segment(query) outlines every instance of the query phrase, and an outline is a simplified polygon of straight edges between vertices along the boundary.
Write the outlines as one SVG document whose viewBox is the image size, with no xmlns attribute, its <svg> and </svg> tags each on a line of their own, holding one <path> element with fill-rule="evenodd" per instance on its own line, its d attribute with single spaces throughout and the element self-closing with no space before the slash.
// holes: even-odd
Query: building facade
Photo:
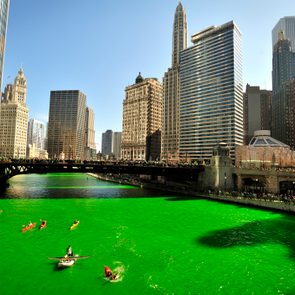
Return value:
<svg viewBox="0 0 295 295">
<path fill-rule="evenodd" d="M 111 156 L 113 152 L 112 148 L 113 142 L 113 131 L 111 130 L 106 130 L 106 132 L 102 133 L 102 150 L 101 152 L 103 156 Z"/>
<path fill-rule="evenodd" d="M 10 0 L 0 0 L 0 92 L 2 89 L 3 71 L 4 59 L 5 43 L 7 30 L 8 18 L 9 14 L 9 10 Z"/>
<path fill-rule="evenodd" d="M 63 154 L 65 159 L 80 160 L 84 160 L 85 134 L 86 99 L 85 94 L 78 90 L 64 90 L 60 91 L 51 91 L 50 96 L 49 122 L 48 125 L 48 150 L 49 158 L 53 159 L 56 158 L 61 158 Z"/>
<path fill-rule="evenodd" d="M 272 73 L 273 83 L 272 108 L 272 128 L 271 128 L 273 137 L 294 148 L 295 148 L 294 139 L 295 130 L 294 121 L 295 112 L 294 103 L 294 95 L 295 61 L 295 52 L 292 51 L 291 40 L 286 39 L 284 32 L 280 31 L 278 35 L 278 40 L 273 49 L 273 69 Z"/>
<path fill-rule="evenodd" d="M 85 127 L 85 159 L 88 160 L 95 160 L 96 158 L 96 151 L 95 136 L 94 121 L 95 117 L 94 113 L 92 109 L 88 107 L 86 107 Z"/>
<path fill-rule="evenodd" d="M 131 161 L 138 160 L 159 160 L 161 151 L 161 139 L 162 117 L 163 89 L 161 84 L 156 78 L 149 78 L 143 79 L 141 75 L 139 74 L 134 84 L 125 88 L 125 98 L 123 102 L 123 117 L 122 140 L 121 153 L 122 159 Z"/>
<path fill-rule="evenodd" d="M 43 155 L 46 149 L 47 151 L 47 128 L 46 124 L 35 119 L 30 119 L 28 123 L 27 145 L 27 158 L 39 158 L 39 154 L 41 150 Z"/>
<path fill-rule="evenodd" d="M 291 42 L 291 49 L 294 53 L 295 51 L 295 16 L 287 16 L 289 17 L 284 17 L 280 19 L 273 29 L 272 32 L 272 42 L 273 48 L 275 45 L 279 40 L 280 39 L 279 34 L 281 32 L 283 32 L 285 36 L 285 38 Z"/>
<path fill-rule="evenodd" d="M 211 158 L 213 146 L 221 142 L 225 142 L 229 146 L 231 156 L 234 157 L 235 151 L 235 147 L 243 144 L 243 98 L 241 33 L 235 24 L 232 21 L 217 27 L 210 27 L 192 36 L 192 46 L 180 52 L 180 156 L 183 161 L 200 160 L 206 160 Z"/>
<path fill-rule="evenodd" d="M 122 132 L 114 132 L 113 135 L 112 154 L 113 152 L 115 159 L 119 160 L 121 157 L 121 146 Z"/>
<path fill-rule="evenodd" d="M 246 86 L 246 91 L 243 96 L 244 112 L 244 143 L 248 144 L 250 140 L 254 135 L 254 131 L 259 130 L 271 130 L 271 117 L 272 107 L 271 109 L 272 92 L 267 90 L 261 90 L 259 86 L 250 86 L 248 83 Z"/>
<path fill-rule="evenodd" d="M 177 162 L 179 159 L 179 73 L 180 51 L 187 48 L 187 30 L 186 13 L 181 3 L 179 3 L 176 9 L 174 20 L 173 31 L 172 54 L 172 65 L 164 75 L 163 82 L 163 121 L 162 136 L 161 159 L 167 161 L 173 161 Z"/>
<path fill-rule="evenodd" d="M 9 84 L 6 87 L 1 101 L 0 108 L 0 156 L 7 158 L 26 158 L 27 137 L 28 121 L 28 109 L 26 105 L 26 79 L 22 69 L 20 69 L 16 78 L 13 85 Z"/>
<path fill-rule="evenodd" d="M 284 83 L 288 81 L 295 76 L 295 52 L 292 51 L 291 42 L 290 40 L 286 39 L 285 35 L 282 30 L 279 34 L 279 38 L 278 42 L 274 45 L 273 50 L 273 67 L 272 71 L 273 93 L 276 94 L 280 89 Z"/>
</svg>

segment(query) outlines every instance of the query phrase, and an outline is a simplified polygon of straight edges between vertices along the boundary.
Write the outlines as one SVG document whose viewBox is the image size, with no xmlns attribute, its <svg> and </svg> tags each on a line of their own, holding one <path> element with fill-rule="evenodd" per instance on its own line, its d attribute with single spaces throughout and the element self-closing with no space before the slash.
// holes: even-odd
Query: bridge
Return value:
<svg viewBox="0 0 295 295">
<path fill-rule="evenodd" d="M 61 172 L 65 173 L 69 172 L 78 173 L 101 173 L 124 174 L 149 175 L 154 176 L 163 176 L 169 179 L 175 179 L 183 181 L 187 180 L 190 181 L 197 181 L 199 174 L 205 170 L 204 165 L 188 166 L 183 167 L 179 166 L 174 167 L 157 165 L 148 165 L 132 163 L 125 164 L 123 163 L 102 162 L 84 163 L 51 162 L 29 163 L 25 161 L 18 161 L 16 162 L 4 162 L 0 163 L 0 180 L 2 183 L 7 181 L 7 179 L 19 174 L 23 174 L 36 173 L 40 174 L 45 173 L 54 173 Z"/>
</svg>

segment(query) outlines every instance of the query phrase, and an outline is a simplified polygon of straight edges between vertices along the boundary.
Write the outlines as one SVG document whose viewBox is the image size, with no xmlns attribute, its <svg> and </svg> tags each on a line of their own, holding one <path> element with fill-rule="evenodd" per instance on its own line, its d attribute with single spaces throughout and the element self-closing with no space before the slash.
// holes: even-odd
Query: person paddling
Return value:
<svg viewBox="0 0 295 295">
<path fill-rule="evenodd" d="M 73 257 L 73 252 L 71 246 L 69 245 L 66 250 L 66 256 L 64 257 Z"/>
<path fill-rule="evenodd" d="M 107 266 L 106 265 L 104 269 L 105 273 L 105 277 L 111 280 L 117 279 L 116 278 L 116 274 L 113 274 L 113 273 L 109 267 Z"/>
</svg>

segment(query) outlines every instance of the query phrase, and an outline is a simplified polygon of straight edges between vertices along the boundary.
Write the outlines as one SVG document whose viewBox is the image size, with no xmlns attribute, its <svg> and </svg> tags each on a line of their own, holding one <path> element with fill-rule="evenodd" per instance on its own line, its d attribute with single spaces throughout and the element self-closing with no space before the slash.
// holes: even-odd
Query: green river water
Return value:
<svg viewBox="0 0 295 295">
<path fill-rule="evenodd" d="M 207 200 L 187 197 L 100 181 L 86 174 L 67 174 L 27 175 L 14 176 L 10 181 L 10 187 L 0 195 L 0 295 L 17 294 L 39 295 L 54 294 L 202 294 L 295 294 L 295 216 L 285 214 Z M 68 245 L 72 246 L 74 253 L 81 255 L 90 255 L 88 259 L 79 260 L 72 267 L 62 270 L 57 270 L 57 262 L 47 257 L 63 256 Z M 118 282 L 112 283 L 104 279 L 104 265 L 121 272 L 121 278 Z M 47 219 L 47 227 L 41 231 L 37 228 L 23 233 L 20 229 L 30 221 L 40 223 L 40 219 Z M 75 230 L 68 230 L 74 219 L 79 219 L 80 223 Z"/>
</svg>

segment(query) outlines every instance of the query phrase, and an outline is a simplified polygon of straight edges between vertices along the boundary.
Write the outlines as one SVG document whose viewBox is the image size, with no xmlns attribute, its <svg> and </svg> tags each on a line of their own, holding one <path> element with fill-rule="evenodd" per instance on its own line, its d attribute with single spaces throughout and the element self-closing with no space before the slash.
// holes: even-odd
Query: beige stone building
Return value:
<svg viewBox="0 0 295 295">
<path fill-rule="evenodd" d="M 143 79 L 140 73 L 136 79 L 136 83 L 125 88 L 125 98 L 123 102 L 123 119 L 122 138 L 121 155 L 123 160 L 159 160 L 161 149 L 161 138 L 162 116 L 163 90 L 161 83 L 156 78 L 151 78 Z"/>
<path fill-rule="evenodd" d="M 5 89 L 1 102 L 0 107 L 0 156 L 8 158 L 26 158 L 27 135 L 28 121 L 28 109 L 26 105 L 26 79 L 22 69 L 20 69 L 16 78 L 15 79 L 14 84 L 8 84 Z"/>
<path fill-rule="evenodd" d="M 186 13 L 181 3 L 179 3 L 175 12 L 173 29 L 172 60 L 172 65 L 164 75 L 163 82 L 164 101 L 163 104 L 163 120 L 162 139 L 161 156 L 162 160 L 173 162 L 178 162 L 179 158 L 179 104 L 180 84 L 179 77 L 180 51 L 187 48 L 187 30 Z"/>
</svg>

